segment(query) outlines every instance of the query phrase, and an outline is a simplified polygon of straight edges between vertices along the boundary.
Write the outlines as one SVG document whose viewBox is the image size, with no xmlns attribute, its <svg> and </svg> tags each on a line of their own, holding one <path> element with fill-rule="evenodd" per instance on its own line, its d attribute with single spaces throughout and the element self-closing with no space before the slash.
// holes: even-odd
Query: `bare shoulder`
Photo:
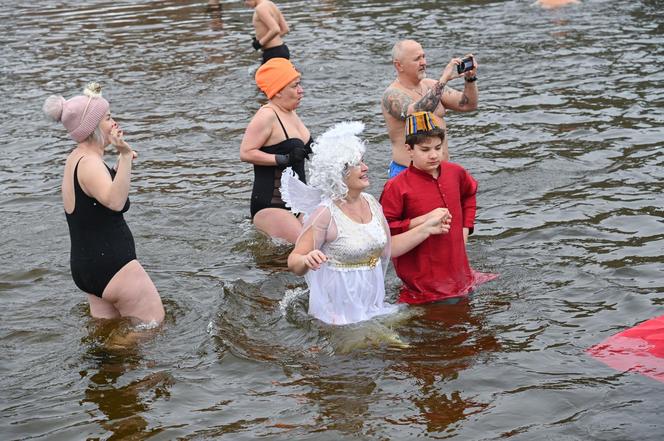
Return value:
<svg viewBox="0 0 664 441">
<path fill-rule="evenodd" d="M 97 167 L 104 164 L 103 160 L 99 157 L 95 155 L 82 155 L 79 160 L 77 160 L 79 165 L 79 169 L 84 168 Z"/>
<path fill-rule="evenodd" d="M 422 83 L 429 89 L 435 86 L 438 82 L 437 80 L 430 78 L 426 78 L 422 80 Z"/>
<path fill-rule="evenodd" d="M 266 1 L 259 4 L 254 8 L 254 12 L 256 16 L 260 17 L 264 17 L 268 15 L 272 16 L 278 9 L 276 5 L 270 1 Z"/>
<path fill-rule="evenodd" d="M 72 151 L 68 156 L 65 162 L 64 170 L 65 174 L 69 173 L 73 173 L 74 168 L 79 164 L 79 161 L 84 157 L 79 153 Z"/>
<path fill-rule="evenodd" d="M 110 181 L 110 175 L 102 158 L 95 155 L 83 155 L 78 162 L 78 178 L 80 183 L 85 187 L 99 181 L 99 179 L 103 179 L 108 178 Z"/>
<path fill-rule="evenodd" d="M 271 1 L 267 0 L 269 1 L 262 2 L 261 4 L 257 5 L 256 9 L 261 8 L 261 10 L 267 11 L 273 14 L 280 14 L 280 12 L 279 8 L 276 4 Z"/>
<path fill-rule="evenodd" d="M 280 10 L 278 6 L 273 2 L 271 1 L 269 1 L 265 3 L 268 3 L 275 11 L 280 12 Z"/>
<path fill-rule="evenodd" d="M 263 123 L 272 122 L 276 119 L 276 115 L 274 110 L 265 106 L 261 106 L 256 112 L 251 121 L 257 121 Z"/>
<path fill-rule="evenodd" d="M 382 101 L 381 103 L 384 110 L 393 117 L 399 119 L 405 119 L 408 107 L 413 101 L 409 95 L 400 89 L 390 85 L 383 94 Z"/>
<path fill-rule="evenodd" d="M 406 95 L 403 90 L 399 89 L 395 84 L 393 81 L 387 88 L 386 88 L 383 94 L 383 97 L 390 96 L 395 94 L 399 94 Z"/>
</svg>

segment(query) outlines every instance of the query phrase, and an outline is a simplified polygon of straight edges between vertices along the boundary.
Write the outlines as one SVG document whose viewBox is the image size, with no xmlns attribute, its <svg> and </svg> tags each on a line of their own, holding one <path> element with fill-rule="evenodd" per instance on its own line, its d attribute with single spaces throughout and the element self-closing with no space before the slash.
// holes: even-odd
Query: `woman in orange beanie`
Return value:
<svg viewBox="0 0 664 441">
<path fill-rule="evenodd" d="M 280 195 L 280 184 L 282 171 L 287 167 L 292 167 L 300 180 L 305 182 L 304 162 L 311 150 L 311 134 L 296 112 L 304 93 L 300 81 L 300 74 L 286 58 L 274 58 L 269 60 L 258 69 L 255 76 L 258 87 L 265 93 L 269 102 L 258 110 L 246 128 L 240 148 L 240 160 L 254 164 L 254 182 L 251 200 L 251 211 L 252 221 L 258 230 L 272 237 L 283 239 L 291 243 L 295 242 L 301 230 L 301 221 L 287 209 Z"/>
</svg>

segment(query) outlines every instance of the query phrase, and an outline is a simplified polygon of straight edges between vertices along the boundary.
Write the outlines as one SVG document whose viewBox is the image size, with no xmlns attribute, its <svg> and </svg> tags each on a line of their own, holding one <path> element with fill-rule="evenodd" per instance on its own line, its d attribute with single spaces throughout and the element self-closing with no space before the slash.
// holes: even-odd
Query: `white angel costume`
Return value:
<svg viewBox="0 0 664 441">
<path fill-rule="evenodd" d="M 329 324 L 340 325 L 348 324 L 370 319 L 376 316 L 397 312 L 399 306 L 385 303 L 385 272 L 389 263 L 390 231 L 380 205 L 373 196 L 367 193 L 360 194 L 368 203 L 371 211 L 371 220 L 367 223 L 359 223 L 351 219 L 339 208 L 338 203 L 324 196 L 322 192 L 301 182 L 290 169 L 286 169 L 282 175 L 282 198 L 293 212 L 305 213 L 305 222 L 299 241 L 308 229 L 313 229 L 314 249 L 319 249 L 328 257 L 318 270 L 311 270 L 306 273 L 305 279 L 309 288 L 309 314 Z"/>
</svg>

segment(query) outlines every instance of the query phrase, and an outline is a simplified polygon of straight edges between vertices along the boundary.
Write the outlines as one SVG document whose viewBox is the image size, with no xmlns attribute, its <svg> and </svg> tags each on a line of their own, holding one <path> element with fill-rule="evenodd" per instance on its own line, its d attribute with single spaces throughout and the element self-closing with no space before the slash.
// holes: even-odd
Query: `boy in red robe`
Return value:
<svg viewBox="0 0 664 441">
<path fill-rule="evenodd" d="M 430 212 L 436 208 L 447 209 L 451 216 L 451 226 L 447 234 L 431 236 L 411 251 L 393 260 L 397 275 L 404 282 L 398 301 L 412 304 L 419 304 L 467 295 L 478 284 L 494 279 L 497 275 L 474 272 L 470 267 L 466 252 L 466 240 L 473 230 L 476 210 L 477 182 L 462 166 L 449 162 L 442 162 L 443 144 L 445 131 L 436 125 L 430 112 L 417 112 L 406 119 L 406 146 L 411 158 L 411 165 L 400 174 L 386 182 L 380 201 L 393 236 L 413 228 L 426 220 Z"/>
</svg>

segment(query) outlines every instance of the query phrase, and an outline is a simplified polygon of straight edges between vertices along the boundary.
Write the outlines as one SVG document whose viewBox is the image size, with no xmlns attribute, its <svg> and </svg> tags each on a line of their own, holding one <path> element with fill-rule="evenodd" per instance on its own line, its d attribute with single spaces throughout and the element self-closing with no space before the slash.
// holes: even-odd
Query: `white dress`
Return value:
<svg viewBox="0 0 664 441">
<path fill-rule="evenodd" d="M 366 320 L 376 316 L 393 313 L 400 308 L 396 305 L 385 303 L 384 269 L 389 261 L 389 231 L 379 203 L 370 194 L 362 193 L 363 197 L 368 201 L 372 216 L 371 221 L 365 224 L 355 222 L 342 212 L 336 204 L 329 202 L 320 206 L 309 225 L 317 230 L 314 237 L 322 252 L 327 256 L 328 260 L 317 271 L 309 270 L 305 276 L 309 289 L 309 314 L 329 324 L 342 325 Z"/>
</svg>

